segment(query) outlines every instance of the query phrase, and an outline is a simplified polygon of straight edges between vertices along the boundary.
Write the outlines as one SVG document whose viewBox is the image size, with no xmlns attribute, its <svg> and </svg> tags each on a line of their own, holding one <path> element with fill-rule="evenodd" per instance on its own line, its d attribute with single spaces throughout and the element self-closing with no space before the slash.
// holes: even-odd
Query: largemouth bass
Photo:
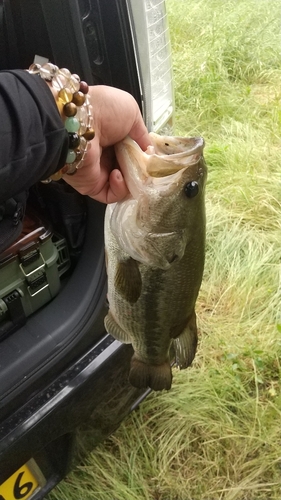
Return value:
<svg viewBox="0 0 281 500">
<path fill-rule="evenodd" d="M 134 349 L 129 376 L 132 385 L 139 388 L 149 387 L 155 390 L 171 389 L 172 377 L 169 354 L 173 343 L 177 363 L 181 369 L 188 367 L 194 359 L 197 347 L 197 332 L 195 306 L 202 279 L 204 265 L 205 225 L 205 208 L 204 195 L 207 171 L 203 156 L 204 140 L 199 137 L 184 138 L 165 136 L 150 133 L 152 144 L 145 153 L 129 136 L 115 146 L 116 155 L 130 193 L 123 201 L 107 206 L 105 218 L 105 240 L 109 310 L 105 320 L 105 328 L 113 337 L 124 343 L 131 343 Z"/>
</svg>

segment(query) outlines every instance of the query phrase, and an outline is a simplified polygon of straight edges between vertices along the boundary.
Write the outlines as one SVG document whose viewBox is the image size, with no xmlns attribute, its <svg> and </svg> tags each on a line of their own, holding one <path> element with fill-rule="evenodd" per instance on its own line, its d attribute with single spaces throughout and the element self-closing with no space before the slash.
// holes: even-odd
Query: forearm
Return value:
<svg viewBox="0 0 281 500">
<path fill-rule="evenodd" d="M 0 203 L 17 194 L 30 188 L 34 183 L 47 177 L 63 166 L 66 157 L 68 146 L 68 139 L 63 122 L 58 111 L 55 100 L 45 82 L 40 78 L 21 70 L 0 72 L 0 111 L 1 115 L 0 126 Z"/>
<path fill-rule="evenodd" d="M 137 103 L 130 94 L 112 87 L 102 86 L 89 87 L 85 82 L 80 82 L 75 75 L 71 75 L 68 70 L 62 70 L 51 64 L 42 65 L 31 65 L 30 72 L 20 70 L 0 72 L 0 112 L 3 118 L 0 122 L 0 204 L 7 199 L 29 188 L 38 181 L 50 178 L 57 180 L 61 177 L 79 192 L 102 202 L 111 203 L 122 199 L 129 192 L 118 166 L 114 153 L 114 144 L 129 135 L 145 150 L 151 142 Z M 60 89 L 58 95 L 56 88 Z"/>
</svg>

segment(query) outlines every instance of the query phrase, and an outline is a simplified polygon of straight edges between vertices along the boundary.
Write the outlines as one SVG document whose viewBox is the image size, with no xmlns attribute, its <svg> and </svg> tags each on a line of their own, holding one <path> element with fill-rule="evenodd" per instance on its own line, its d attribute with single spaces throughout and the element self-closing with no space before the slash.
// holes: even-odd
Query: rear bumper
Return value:
<svg viewBox="0 0 281 500">
<path fill-rule="evenodd" d="M 93 430 L 93 447 L 116 429 L 122 420 L 131 410 L 137 401 L 141 400 L 148 393 L 134 388 L 128 383 L 128 372 L 132 350 L 131 346 L 121 344 L 109 335 L 105 335 L 103 339 L 67 369 L 55 380 L 0 424 L 0 484 L 31 458 L 35 458 L 48 482 L 37 498 L 43 498 L 42 494 L 48 491 L 61 480 L 68 470 L 72 454 L 71 437 L 78 426 L 88 420 Z"/>
</svg>

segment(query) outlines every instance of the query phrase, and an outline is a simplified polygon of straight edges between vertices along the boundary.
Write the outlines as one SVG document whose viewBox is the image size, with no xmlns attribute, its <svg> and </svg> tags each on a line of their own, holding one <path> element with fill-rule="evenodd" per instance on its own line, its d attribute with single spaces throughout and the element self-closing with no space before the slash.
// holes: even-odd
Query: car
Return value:
<svg viewBox="0 0 281 500">
<path fill-rule="evenodd" d="M 62 480 L 71 468 L 76 431 L 84 422 L 89 422 L 93 431 L 93 447 L 116 429 L 126 415 L 137 407 L 150 391 L 133 388 L 127 380 L 132 348 L 117 341 L 104 330 L 104 318 L 108 308 L 106 299 L 107 282 L 104 258 L 103 225 L 105 206 L 75 192 L 62 181 L 33 186 L 30 192 L 27 213 L 27 224 L 31 227 L 29 239 L 14 245 L 0 256 L 0 500 L 41 499 Z M 165 0 L 40 0 L 0 0 L 0 68 L 28 68 L 35 57 L 50 61 L 79 75 L 90 84 L 111 85 L 130 92 L 138 102 L 148 129 L 161 133 L 173 133 L 174 97 L 171 55 Z"/>
</svg>

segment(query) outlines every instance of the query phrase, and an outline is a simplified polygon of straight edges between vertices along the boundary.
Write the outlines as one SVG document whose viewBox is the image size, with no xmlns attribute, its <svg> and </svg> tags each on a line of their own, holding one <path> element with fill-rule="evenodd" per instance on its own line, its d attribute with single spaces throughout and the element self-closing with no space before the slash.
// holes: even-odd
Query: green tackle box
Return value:
<svg viewBox="0 0 281 500">
<path fill-rule="evenodd" d="M 25 218 L 21 235 L 13 244 L 0 255 L 0 340 L 12 333 L 26 322 L 26 318 L 51 300 L 58 294 L 60 287 L 60 276 L 69 268 L 70 264 L 66 244 L 64 239 L 55 238 L 51 230 L 34 214 L 27 214 Z"/>
</svg>

